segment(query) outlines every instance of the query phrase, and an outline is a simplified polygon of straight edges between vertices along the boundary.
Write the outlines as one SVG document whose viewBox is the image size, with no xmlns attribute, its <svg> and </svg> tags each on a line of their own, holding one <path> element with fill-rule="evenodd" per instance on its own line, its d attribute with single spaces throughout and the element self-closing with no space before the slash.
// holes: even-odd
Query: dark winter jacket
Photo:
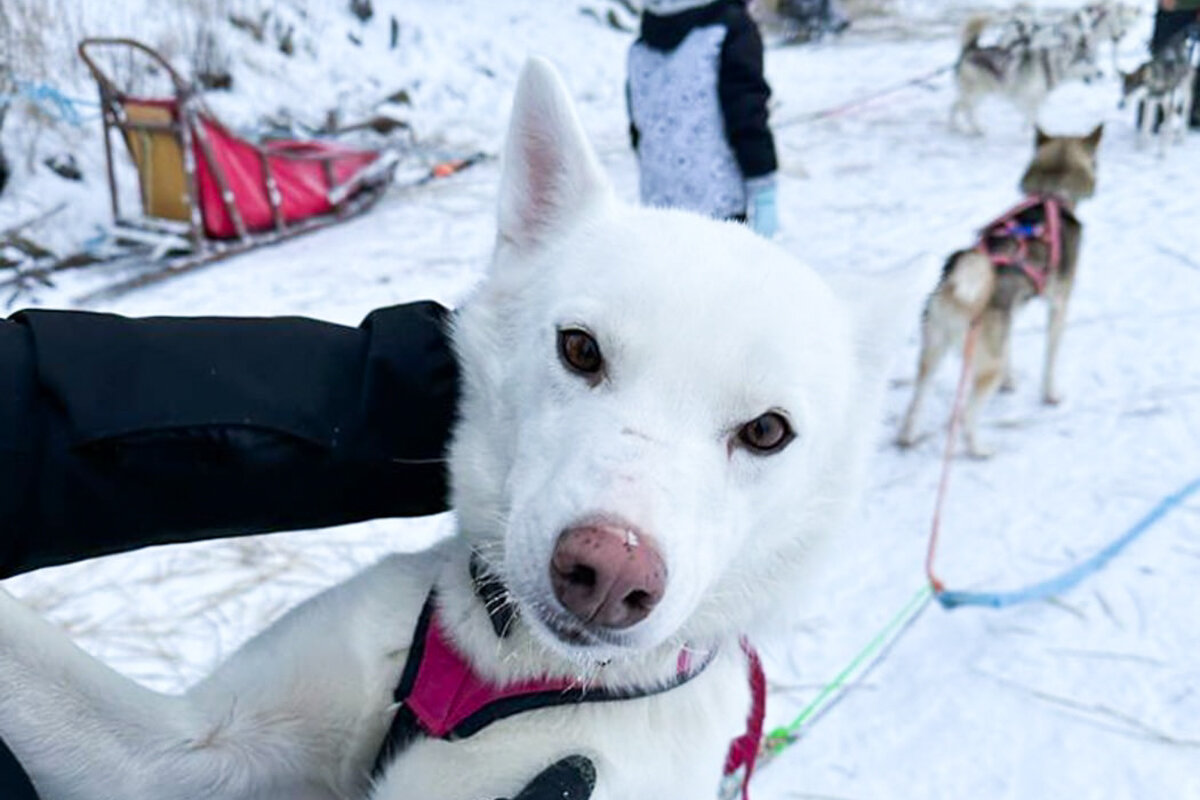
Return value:
<svg viewBox="0 0 1200 800">
<path fill-rule="evenodd" d="M 642 176 L 642 200 L 648 204 L 681 206 L 717 217 L 745 213 L 744 180 L 772 174 L 777 168 L 775 145 L 768 121 L 770 89 L 763 75 L 763 41 L 742 0 L 722 0 L 667 16 L 643 13 L 641 35 L 630 50 L 628 94 L 632 142 L 638 153 Z"/>
<path fill-rule="evenodd" d="M 25 311 L 0 326 L 0 577 L 43 566 L 147 545 L 232 535 L 327 526 L 372 518 L 429 514 L 446 509 L 447 483 L 443 457 L 456 403 L 457 370 L 445 330 L 445 310 L 432 302 L 378 309 L 357 329 L 305 319 L 155 318 L 138 320 L 81 312 Z"/>
<path fill-rule="evenodd" d="M 0 796 L 7 800 L 39 800 L 32 785 L 22 768 L 4 742 L 0 739 Z"/>
</svg>

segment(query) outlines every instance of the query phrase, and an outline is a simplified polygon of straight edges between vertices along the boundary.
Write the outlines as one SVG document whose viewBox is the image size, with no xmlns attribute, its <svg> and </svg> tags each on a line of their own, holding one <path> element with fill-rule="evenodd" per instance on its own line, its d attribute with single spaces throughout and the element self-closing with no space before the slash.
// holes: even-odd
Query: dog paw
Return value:
<svg viewBox="0 0 1200 800">
<path fill-rule="evenodd" d="M 976 437 L 966 432 L 964 439 L 966 454 L 971 458 L 975 460 L 986 460 L 992 457 L 995 451 L 990 447 L 980 444 Z"/>
<path fill-rule="evenodd" d="M 1009 394 L 1016 392 L 1017 386 L 1015 379 L 1008 375 L 1001 383 L 999 387 L 1000 393 Z"/>
<path fill-rule="evenodd" d="M 979 461 L 986 461 L 993 457 L 995 450 L 990 447 L 976 445 L 968 445 L 966 450 L 967 454 L 971 459 Z"/>
<path fill-rule="evenodd" d="M 1062 403 L 1063 399 L 1062 395 L 1056 392 L 1044 392 L 1043 395 L 1042 400 L 1045 405 L 1052 406 L 1056 406 Z"/>
<path fill-rule="evenodd" d="M 917 443 L 919 438 L 911 429 L 906 427 L 900 432 L 894 440 L 895 446 L 902 451 L 910 449 Z"/>
</svg>

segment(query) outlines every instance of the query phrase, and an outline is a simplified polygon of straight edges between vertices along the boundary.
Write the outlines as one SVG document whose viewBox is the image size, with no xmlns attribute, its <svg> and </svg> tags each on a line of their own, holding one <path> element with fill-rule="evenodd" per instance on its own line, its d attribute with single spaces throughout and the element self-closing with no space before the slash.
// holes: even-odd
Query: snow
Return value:
<svg viewBox="0 0 1200 800">
<path fill-rule="evenodd" d="M 754 780 L 754 798 L 1200 798 L 1200 497 L 1165 517 L 1102 571 L 1060 598 L 1004 610 L 928 608 L 875 671 Z M 1013 344 L 1018 391 L 997 397 L 984 412 L 981 433 L 997 452 L 990 461 L 954 460 L 938 569 L 953 588 L 1009 588 L 1052 576 L 1114 540 L 1167 494 L 1200 475 L 1200 232 L 1194 216 L 1200 138 L 1193 134 L 1161 160 L 1136 148 L 1130 113 L 1115 109 L 1119 88 L 1112 77 L 1094 85 L 1066 87 L 1047 101 L 1042 122 L 1053 132 L 1083 132 L 1104 121 L 1098 194 L 1080 208 L 1087 231 L 1059 369 L 1066 402 L 1048 409 L 1037 398 L 1045 312 L 1035 303 L 1020 317 Z M 768 50 L 780 159 L 781 244 L 825 273 L 878 276 L 910 262 L 936 269 L 945 254 L 968 243 L 975 228 L 1014 203 L 1033 133 L 999 100 L 983 108 L 986 138 L 960 137 L 945 126 L 953 90 L 945 74 L 815 122 L 804 116 L 938 70 L 953 61 L 965 8 L 949 0 L 907 1 L 893 14 L 862 20 L 840 41 Z M 581 4 L 603 12 L 616 4 L 462 0 L 415 4 L 377 1 L 377 18 L 364 27 L 334 3 L 268 5 L 299 32 L 297 55 L 290 59 L 228 32 L 236 89 L 213 104 L 238 125 L 254 125 L 257 111 L 283 107 L 316 125 L 331 106 L 354 118 L 400 87 L 413 96 L 406 113 L 428 152 L 498 151 L 517 70 L 528 52 L 544 53 L 562 67 L 600 156 L 624 196 L 634 197 L 636 176 L 625 133 L 622 64 L 631 37 L 580 13 Z M 23 576 L 5 584 L 68 629 L 85 648 L 149 685 L 172 691 L 188 684 L 286 608 L 391 550 L 418 548 L 451 529 L 447 516 L 142 551 Z M 497 165 L 493 160 L 428 188 L 395 190 L 367 217 L 134 293 L 97 309 L 125 314 L 302 314 L 354 325 L 377 306 L 421 298 L 456 304 L 482 273 L 492 241 Z M 769 723 L 785 723 L 818 692 L 921 586 L 923 561 L 958 362 L 944 364 L 920 425 L 929 435 L 908 453 L 891 446 L 916 360 L 916 318 L 894 366 L 863 511 L 830 552 L 821 582 L 779 602 L 781 634 L 763 643 L 771 686 Z M 59 124 L 38 132 L 40 155 L 64 146 L 76 151 L 88 180 L 78 187 L 24 162 L 0 201 L 0 228 L 66 200 L 72 205 L 38 231 L 64 250 L 108 219 L 97 122 L 78 130 Z M 147 15 L 150 3 L 128 0 L 113 14 L 79 0 L 63 1 L 69 32 L 133 32 L 159 43 L 196 25 L 186 13 Z M 83 273 L 22 301 L 61 308 L 100 282 Z M 1122 44 L 1120 61 L 1127 70 L 1140 61 L 1150 28 L 1147 17 Z M 75 66 L 53 75 L 71 95 L 91 96 L 85 74 Z M 3 134 L 11 156 L 37 133 L 12 118 Z M 401 47 L 389 49 L 387 16 L 401 19 Z"/>
</svg>

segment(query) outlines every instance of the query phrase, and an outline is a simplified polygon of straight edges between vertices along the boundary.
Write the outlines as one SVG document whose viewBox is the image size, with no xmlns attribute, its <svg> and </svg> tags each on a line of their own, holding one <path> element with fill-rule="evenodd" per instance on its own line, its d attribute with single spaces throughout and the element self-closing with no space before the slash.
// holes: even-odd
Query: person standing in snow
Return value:
<svg viewBox="0 0 1200 800">
<path fill-rule="evenodd" d="M 631 138 L 638 159 L 641 202 L 645 205 L 682 208 L 711 216 L 747 221 L 757 233 L 769 238 L 777 232 L 776 183 L 777 158 L 766 106 L 771 93 L 763 73 L 763 41 L 743 0 L 646 0 L 640 35 L 629 51 L 627 95 Z"/>
</svg>

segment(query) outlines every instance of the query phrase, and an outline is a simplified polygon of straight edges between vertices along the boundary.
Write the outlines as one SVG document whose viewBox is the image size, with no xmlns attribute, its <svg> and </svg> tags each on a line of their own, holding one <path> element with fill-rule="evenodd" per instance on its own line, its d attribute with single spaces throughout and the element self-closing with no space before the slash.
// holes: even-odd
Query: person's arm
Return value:
<svg viewBox="0 0 1200 800">
<path fill-rule="evenodd" d="M 357 329 L 306 319 L 165 318 L 133 319 L 79 312 L 27 311 L 0 323 L 0 577 L 48 565 L 149 545 L 231 535 L 328 526 L 373 518 L 430 514 L 446 509 L 445 447 L 457 404 L 457 370 L 446 332 L 446 310 L 432 302 L 378 309 Z"/>
<path fill-rule="evenodd" d="M 8 800 L 38 800 L 37 795 L 28 777 L 19 763 L 4 742 L 0 739 L 0 796 Z"/>
<path fill-rule="evenodd" d="M 748 180 L 767 176 L 777 171 L 777 159 L 773 135 L 769 125 L 768 103 L 771 91 L 764 77 L 763 56 L 763 43 L 756 24 L 744 11 L 730 11 L 727 18 L 727 33 L 721 49 L 718 88 L 726 135 L 744 178 Z"/>
<path fill-rule="evenodd" d="M 775 173 L 777 169 L 777 159 L 773 135 L 769 126 L 768 101 L 771 93 L 763 72 L 763 43 L 756 25 L 745 10 L 727 10 L 727 34 L 722 46 L 718 86 L 726 136 L 740 168 L 745 183 L 746 213 L 750 226 L 761 235 L 771 239 L 778 230 Z"/>
</svg>

